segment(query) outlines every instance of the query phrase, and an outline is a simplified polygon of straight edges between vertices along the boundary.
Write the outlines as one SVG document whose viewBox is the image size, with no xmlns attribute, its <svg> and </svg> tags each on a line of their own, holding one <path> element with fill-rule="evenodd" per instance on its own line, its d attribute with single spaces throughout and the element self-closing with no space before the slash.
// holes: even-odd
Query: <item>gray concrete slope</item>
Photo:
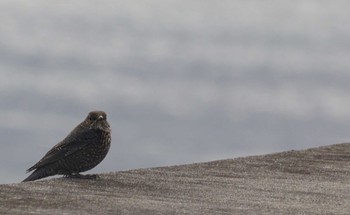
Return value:
<svg viewBox="0 0 350 215">
<path fill-rule="evenodd" d="M 194 164 L 125 171 L 105 174 L 101 174 L 98 180 L 67 179 L 63 178 L 44 180 L 35 182 L 0 185 L 0 214 L 350 214 L 350 144 L 339 144 L 299 151 L 291 151 L 260 156 L 256 156 Z"/>
</svg>

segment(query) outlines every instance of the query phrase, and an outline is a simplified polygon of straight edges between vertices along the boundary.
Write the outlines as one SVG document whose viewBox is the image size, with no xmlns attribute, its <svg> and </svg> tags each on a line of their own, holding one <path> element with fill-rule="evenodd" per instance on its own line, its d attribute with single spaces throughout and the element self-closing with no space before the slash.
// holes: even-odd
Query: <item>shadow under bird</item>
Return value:
<svg viewBox="0 0 350 215">
<path fill-rule="evenodd" d="M 80 173 L 91 169 L 98 165 L 105 157 L 109 151 L 111 140 L 111 130 L 107 118 L 106 113 L 102 111 L 93 111 L 88 114 L 85 120 L 78 125 L 68 136 L 56 145 L 49 151 L 46 154 L 39 162 L 27 170 L 27 172 L 34 171 L 33 173 L 23 180 L 23 182 L 37 180 L 46 177 L 56 175 L 65 175 L 66 177 L 81 178 L 96 178 L 96 175 L 81 175 Z"/>
</svg>

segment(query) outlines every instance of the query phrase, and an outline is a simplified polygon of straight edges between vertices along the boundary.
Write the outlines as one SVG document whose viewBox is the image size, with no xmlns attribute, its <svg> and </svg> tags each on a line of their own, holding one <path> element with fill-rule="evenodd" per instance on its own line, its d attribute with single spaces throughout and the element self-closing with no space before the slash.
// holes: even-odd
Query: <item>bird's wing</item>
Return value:
<svg viewBox="0 0 350 215">
<path fill-rule="evenodd" d="M 29 172 L 40 167 L 42 167 L 57 161 L 74 153 L 80 150 L 88 145 L 93 143 L 95 142 L 97 137 L 97 133 L 92 130 L 88 129 L 74 129 L 66 138 L 56 145 L 49 151 L 47 153 L 40 161 L 26 171 Z"/>
</svg>

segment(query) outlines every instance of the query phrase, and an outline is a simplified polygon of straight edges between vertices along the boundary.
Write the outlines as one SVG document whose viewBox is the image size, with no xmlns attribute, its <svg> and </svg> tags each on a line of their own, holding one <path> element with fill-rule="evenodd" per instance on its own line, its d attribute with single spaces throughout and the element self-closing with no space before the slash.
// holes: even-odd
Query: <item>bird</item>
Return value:
<svg viewBox="0 0 350 215">
<path fill-rule="evenodd" d="M 27 173 L 33 171 L 29 176 L 22 181 L 23 182 L 32 181 L 55 175 L 65 175 L 63 177 L 89 179 L 96 179 L 98 175 L 82 175 L 81 173 L 91 169 L 98 165 L 106 156 L 109 150 L 111 143 L 111 129 L 109 124 L 107 121 L 107 114 L 103 111 L 90 111 L 85 120 L 78 125 L 60 142 L 47 152 L 41 160 L 27 170 Z"/>
</svg>

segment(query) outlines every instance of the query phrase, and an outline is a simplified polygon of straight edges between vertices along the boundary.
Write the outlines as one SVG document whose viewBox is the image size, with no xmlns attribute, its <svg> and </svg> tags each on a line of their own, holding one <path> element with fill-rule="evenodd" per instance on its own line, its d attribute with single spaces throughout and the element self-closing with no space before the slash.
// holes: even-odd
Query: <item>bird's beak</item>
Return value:
<svg viewBox="0 0 350 215">
<path fill-rule="evenodd" d="M 98 119 L 99 120 L 103 119 L 103 116 L 99 116 Z"/>
</svg>

